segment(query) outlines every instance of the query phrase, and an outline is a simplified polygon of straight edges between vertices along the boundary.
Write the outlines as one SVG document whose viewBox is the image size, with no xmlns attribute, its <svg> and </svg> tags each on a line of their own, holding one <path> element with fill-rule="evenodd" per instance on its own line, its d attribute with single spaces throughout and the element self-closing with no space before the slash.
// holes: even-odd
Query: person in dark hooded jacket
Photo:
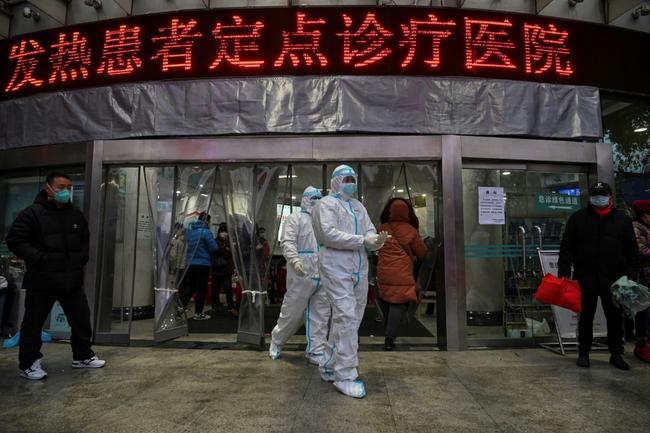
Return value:
<svg viewBox="0 0 650 433">
<path fill-rule="evenodd" d="M 20 212 L 10 228 L 6 237 L 8 248 L 26 262 L 26 271 L 22 287 L 26 290 L 25 311 L 20 331 L 19 350 L 19 361 L 20 375 L 28 379 L 37 380 L 45 378 L 47 374 L 41 365 L 41 329 L 55 302 L 59 301 L 71 328 L 71 344 L 73 355 L 72 368 L 97 368 L 105 366 L 105 361 L 98 359 L 91 348 L 92 333 L 89 309 L 86 296 L 83 290 L 84 268 L 89 257 L 89 231 L 87 222 L 83 214 L 71 201 L 71 180 L 66 174 L 54 173 L 47 176 L 44 190 L 40 191 L 32 205 Z"/>
<path fill-rule="evenodd" d="M 381 215 L 382 224 L 379 228 L 380 232 L 384 231 L 392 236 L 385 243 L 379 254 L 377 273 L 380 295 L 384 312 L 386 331 L 384 349 L 389 351 L 394 349 L 397 332 L 402 316 L 407 309 L 409 301 L 417 301 L 414 268 L 416 261 L 424 259 L 427 253 L 427 248 L 418 232 L 419 222 L 410 202 L 402 198 L 393 198 L 386 205 Z"/>
<path fill-rule="evenodd" d="M 590 202 L 588 207 L 579 210 L 570 216 L 565 229 L 561 243 L 558 265 L 558 276 L 570 278 L 573 265 L 573 279 L 578 280 L 581 290 L 581 310 L 578 326 L 578 339 L 579 353 L 577 365 L 583 367 L 590 367 L 589 354 L 593 339 L 593 322 L 599 297 L 600 297 L 607 323 L 607 343 L 610 353 L 610 363 L 621 370 L 628 370 L 629 366 L 622 357 L 623 351 L 623 311 L 613 303 L 611 286 L 620 277 L 626 275 L 631 276 L 636 262 L 637 247 L 632 225 L 632 220 L 614 207 L 611 188 L 607 183 L 598 182 L 589 188 Z"/>
</svg>

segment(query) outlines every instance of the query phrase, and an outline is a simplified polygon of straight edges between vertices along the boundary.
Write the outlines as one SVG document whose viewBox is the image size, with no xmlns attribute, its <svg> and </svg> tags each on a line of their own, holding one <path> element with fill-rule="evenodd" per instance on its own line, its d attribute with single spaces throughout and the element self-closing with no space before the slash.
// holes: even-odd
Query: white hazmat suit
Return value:
<svg viewBox="0 0 650 433">
<path fill-rule="evenodd" d="M 365 385 L 358 378 L 358 331 L 364 312 L 367 300 L 368 284 L 368 259 L 366 250 L 376 250 L 382 247 L 386 235 L 378 235 L 363 205 L 352 197 L 356 192 L 356 174 L 352 168 L 346 165 L 341 165 L 334 170 L 331 181 L 331 192 L 316 205 L 312 214 L 315 236 L 320 246 L 319 259 L 321 283 L 332 307 L 332 322 L 329 340 L 320 367 L 321 377 L 325 380 L 333 382 L 336 389 L 348 396 L 360 398 L 366 396 Z"/>
<path fill-rule="evenodd" d="M 321 288 L 318 266 L 318 245 L 314 236 L 311 215 L 313 207 L 321 197 L 321 191 L 309 185 L 304 191 L 301 201 L 301 212 L 290 215 L 285 222 L 281 239 L 282 252 L 287 262 L 287 287 L 277 324 L 273 329 L 269 354 L 272 359 L 277 359 L 285 342 L 293 335 L 304 322 L 307 342 L 306 355 L 310 362 L 318 365 L 324 353 L 331 309 L 324 292 Z"/>
</svg>

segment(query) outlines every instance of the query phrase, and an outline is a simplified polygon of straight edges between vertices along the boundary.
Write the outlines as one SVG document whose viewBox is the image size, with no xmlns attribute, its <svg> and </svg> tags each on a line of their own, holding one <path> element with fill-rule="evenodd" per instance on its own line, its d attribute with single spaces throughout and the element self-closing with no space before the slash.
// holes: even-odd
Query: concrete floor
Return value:
<svg viewBox="0 0 650 433">
<path fill-rule="evenodd" d="M 331 385 L 321 381 L 315 368 L 306 363 L 300 352 L 285 352 L 279 361 L 270 361 L 264 352 L 241 350 L 193 350 L 187 349 L 96 347 L 97 352 L 109 362 L 103 370 L 71 370 L 69 348 L 60 342 L 44 346 L 44 365 L 50 376 L 46 381 L 32 382 L 19 378 L 16 366 L 16 349 L 0 350 L 0 433 L 35 432 L 141 433 L 222 432 L 367 432 L 372 433 L 395 432 L 535 432 L 646 433 L 650 431 L 650 366 L 627 356 L 633 368 L 630 372 L 617 371 L 607 363 L 607 353 L 593 353 L 591 369 L 580 369 L 574 366 L 575 356 L 562 357 L 542 349 L 478 350 L 463 352 L 418 351 L 405 349 L 396 352 L 368 351 L 361 353 L 361 374 L 367 385 L 368 396 L 360 401 L 339 395 Z"/>
</svg>

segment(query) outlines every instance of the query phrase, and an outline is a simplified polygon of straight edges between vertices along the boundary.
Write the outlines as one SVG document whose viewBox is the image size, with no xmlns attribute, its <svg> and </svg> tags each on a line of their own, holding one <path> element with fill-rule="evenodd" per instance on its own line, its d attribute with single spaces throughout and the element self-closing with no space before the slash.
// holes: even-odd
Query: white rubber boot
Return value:
<svg viewBox="0 0 650 433">
<path fill-rule="evenodd" d="M 269 356 L 272 360 L 276 360 L 280 357 L 281 351 L 281 347 L 272 341 L 270 344 L 269 352 Z"/>
</svg>

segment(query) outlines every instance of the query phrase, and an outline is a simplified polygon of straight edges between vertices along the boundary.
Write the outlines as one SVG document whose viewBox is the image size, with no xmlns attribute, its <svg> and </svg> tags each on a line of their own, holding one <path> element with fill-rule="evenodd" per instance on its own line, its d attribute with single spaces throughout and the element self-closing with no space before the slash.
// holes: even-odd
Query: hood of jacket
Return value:
<svg viewBox="0 0 650 433">
<path fill-rule="evenodd" d="M 203 221 L 197 220 L 198 221 L 191 222 L 189 225 L 189 227 L 193 230 L 205 228 L 208 228 L 207 223 Z"/>
<path fill-rule="evenodd" d="M 389 222 L 404 222 L 409 223 L 409 212 L 408 205 L 404 201 L 400 200 L 396 200 L 391 203 L 389 211 Z"/>
</svg>

